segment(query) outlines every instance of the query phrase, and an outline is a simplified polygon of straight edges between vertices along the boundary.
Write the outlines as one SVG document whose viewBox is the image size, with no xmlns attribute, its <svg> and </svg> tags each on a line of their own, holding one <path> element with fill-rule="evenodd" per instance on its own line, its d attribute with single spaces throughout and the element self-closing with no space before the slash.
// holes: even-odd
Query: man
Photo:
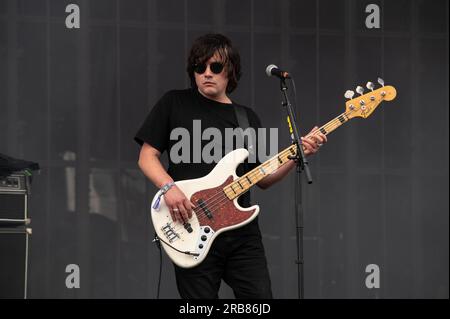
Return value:
<svg viewBox="0 0 450 319">
<path fill-rule="evenodd" d="M 154 107 L 136 135 L 135 140 L 142 146 L 138 164 L 145 175 L 159 188 L 164 190 L 164 200 L 170 211 L 174 222 L 188 221 L 192 216 L 192 203 L 173 182 L 179 180 L 198 178 L 207 175 L 214 167 L 216 163 L 197 162 L 192 160 L 195 154 L 187 154 L 190 160 L 182 161 L 175 160 L 171 148 L 178 142 L 171 139 L 171 132 L 177 128 L 185 128 L 193 136 L 194 120 L 200 120 L 202 128 L 213 127 L 219 129 L 223 137 L 226 128 L 237 128 L 238 124 L 234 108 L 244 108 L 248 116 L 249 125 L 255 129 L 261 126 L 259 118 L 252 109 L 237 104 L 228 96 L 237 86 L 241 74 L 239 54 L 228 38 L 220 34 L 207 34 L 197 39 L 192 46 L 188 60 L 187 71 L 191 80 L 192 89 L 172 91 L 165 94 Z M 245 226 L 222 233 L 215 239 L 207 256 L 198 266 L 186 269 L 174 265 L 178 290 L 182 298 L 217 298 L 222 278 L 233 290 L 236 298 L 272 298 L 271 285 L 257 218 Z M 314 154 L 328 139 L 315 128 L 303 139 L 305 155 Z M 282 179 L 296 164 L 292 160 L 256 184 L 263 189 Z M 242 175 L 260 163 L 247 163 L 238 167 L 237 174 Z M 169 153 L 169 167 L 167 172 L 159 160 L 160 156 L 165 150 Z M 250 196 L 248 192 L 239 197 L 239 203 L 244 207 L 250 206 Z M 206 141 L 201 141 L 203 150 Z M 223 151 L 230 151 L 221 146 Z"/>
</svg>

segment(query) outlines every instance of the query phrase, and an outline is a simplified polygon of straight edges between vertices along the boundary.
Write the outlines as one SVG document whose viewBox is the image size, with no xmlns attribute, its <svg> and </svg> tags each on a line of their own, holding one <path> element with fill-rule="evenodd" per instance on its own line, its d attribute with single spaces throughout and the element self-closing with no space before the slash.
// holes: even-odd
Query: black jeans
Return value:
<svg viewBox="0 0 450 319">
<path fill-rule="evenodd" d="M 176 280 L 179 293 L 182 298 L 189 299 L 205 299 L 218 298 L 218 293 L 222 279 L 232 288 L 236 298 L 243 299 L 272 299 L 271 284 L 263 245 L 260 234 L 243 235 L 238 235 L 232 231 L 221 233 L 214 241 L 208 255 L 201 264 L 193 268 L 184 269 L 175 265 Z"/>
</svg>

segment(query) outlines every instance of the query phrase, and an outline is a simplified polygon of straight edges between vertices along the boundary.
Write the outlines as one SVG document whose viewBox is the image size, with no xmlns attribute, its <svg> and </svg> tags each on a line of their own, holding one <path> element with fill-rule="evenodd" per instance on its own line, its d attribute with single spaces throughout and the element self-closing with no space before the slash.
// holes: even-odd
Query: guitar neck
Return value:
<svg viewBox="0 0 450 319">
<path fill-rule="evenodd" d="M 279 168 L 291 160 L 289 157 L 296 154 L 296 146 L 294 143 L 273 157 L 226 186 L 223 189 L 227 197 L 231 200 L 243 194 L 265 177 L 271 174 Z M 320 132 L 327 135 L 335 130 L 350 119 L 348 117 L 344 112 L 318 129 L 316 132 Z M 319 133 L 313 133 L 314 135 Z"/>
</svg>

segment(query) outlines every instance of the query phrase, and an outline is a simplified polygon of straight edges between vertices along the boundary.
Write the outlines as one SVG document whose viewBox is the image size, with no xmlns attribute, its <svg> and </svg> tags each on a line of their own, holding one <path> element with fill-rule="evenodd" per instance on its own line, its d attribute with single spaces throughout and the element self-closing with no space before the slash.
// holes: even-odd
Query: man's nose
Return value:
<svg viewBox="0 0 450 319">
<path fill-rule="evenodd" d="M 205 73 L 204 72 L 205 76 L 210 77 L 212 77 L 213 73 L 212 74 L 209 64 L 206 68 Z"/>
</svg>

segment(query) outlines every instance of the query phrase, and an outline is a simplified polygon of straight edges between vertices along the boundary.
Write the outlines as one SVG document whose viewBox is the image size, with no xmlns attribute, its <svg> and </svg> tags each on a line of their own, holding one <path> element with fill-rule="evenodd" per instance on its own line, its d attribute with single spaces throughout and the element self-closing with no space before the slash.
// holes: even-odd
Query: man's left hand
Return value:
<svg viewBox="0 0 450 319">
<path fill-rule="evenodd" d="M 303 147 L 305 155 L 315 154 L 323 144 L 327 142 L 327 138 L 325 134 L 321 133 L 318 129 L 319 129 L 316 125 L 305 137 L 301 137 L 304 148 Z"/>
</svg>

